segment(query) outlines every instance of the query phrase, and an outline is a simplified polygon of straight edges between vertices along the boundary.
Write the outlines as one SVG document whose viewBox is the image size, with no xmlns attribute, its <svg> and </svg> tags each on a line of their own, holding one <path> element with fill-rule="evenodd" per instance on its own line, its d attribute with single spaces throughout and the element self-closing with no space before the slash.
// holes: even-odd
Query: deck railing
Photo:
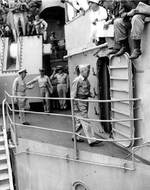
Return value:
<svg viewBox="0 0 150 190">
<path fill-rule="evenodd" d="M 85 118 L 77 116 L 74 112 L 73 105 L 74 105 L 74 101 L 81 101 L 95 103 L 103 103 L 122 102 L 136 102 L 141 100 L 139 98 L 127 99 L 104 100 L 97 100 L 91 99 L 85 100 L 81 99 L 63 98 L 57 98 L 49 97 L 48 99 L 51 100 L 58 100 L 62 99 L 63 100 L 67 100 L 71 102 L 71 114 L 56 113 L 52 113 L 38 112 L 26 110 L 19 110 L 15 109 L 14 98 L 25 99 L 23 98 L 30 99 L 34 99 L 41 100 L 46 99 L 48 98 L 39 97 L 23 96 L 13 96 L 5 92 L 6 102 L 5 101 L 6 107 L 7 121 L 10 125 L 12 135 L 12 139 L 13 143 L 17 146 L 18 144 L 17 127 L 28 128 L 32 128 L 37 129 L 54 132 L 61 133 L 69 134 L 73 136 L 74 140 L 74 158 L 75 160 L 79 160 L 79 158 L 77 146 L 77 142 L 76 138 L 77 136 L 87 140 L 89 139 L 94 140 L 106 142 L 111 142 L 115 143 L 116 142 L 133 141 L 138 140 L 142 140 L 142 137 L 130 138 L 126 138 L 116 139 L 110 138 L 106 139 L 102 138 L 88 138 L 82 135 L 79 135 L 75 130 L 75 118 L 83 120 L 89 122 L 106 122 L 113 123 L 120 122 L 135 121 L 139 121 L 143 119 L 141 118 L 137 118 L 121 119 L 117 119 L 103 120 L 99 119 Z M 47 128 L 38 126 L 30 125 L 24 125 L 16 121 L 16 113 L 20 113 L 18 112 L 22 112 L 30 114 L 42 115 L 46 115 L 63 117 L 67 117 L 72 119 L 72 131 L 69 131 L 57 129 Z M 134 156 L 133 155 L 131 150 L 131 157 L 133 162 L 135 162 Z M 10 106 L 8 102 L 11 98 L 11 104 Z M 127 169 L 129 169 L 128 166 Z"/>
<path fill-rule="evenodd" d="M 12 169 L 10 161 L 9 149 L 8 144 L 7 135 L 6 118 L 5 107 L 6 99 L 4 99 L 2 103 L 2 107 L 3 121 L 3 132 L 4 138 L 5 144 L 4 142 L 5 148 L 5 149 L 7 160 L 8 172 L 9 178 L 9 182 L 10 190 L 14 190 L 13 180 L 12 173 Z"/>
</svg>

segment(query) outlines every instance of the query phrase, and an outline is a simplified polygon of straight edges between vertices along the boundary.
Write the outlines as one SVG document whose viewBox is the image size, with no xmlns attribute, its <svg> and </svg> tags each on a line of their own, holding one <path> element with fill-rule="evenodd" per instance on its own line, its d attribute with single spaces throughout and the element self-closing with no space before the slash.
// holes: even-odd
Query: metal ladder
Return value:
<svg viewBox="0 0 150 190">
<path fill-rule="evenodd" d="M 8 144 L 7 138 L 6 127 L 4 120 L 3 123 L 4 126 L 0 126 L 0 190 L 14 190 L 13 181 L 11 165 L 10 160 Z"/>
<path fill-rule="evenodd" d="M 132 99 L 133 97 L 132 75 L 132 68 L 131 63 L 128 57 L 128 54 L 125 54 L 119 57 L 112 57 L 110 63 L 110 87 L 111 99 Z M 131 101 L 127 101 L 125 102 L 113 102 L 111 105 L 111 115 L 112 119 L 126 119 L 133 118 L 133 102 Z M 118 122 L 113 124 L 113 132 L 114 138 L 133 138 L 134 136 L 134 126 L 133 121 L 128 121 L 126 122 Z M 119 143 L 123 146 L 127 147 L 131 146 L 133 142 L 127 141 L 129 142 L 125 142 Z"/>
</svg>

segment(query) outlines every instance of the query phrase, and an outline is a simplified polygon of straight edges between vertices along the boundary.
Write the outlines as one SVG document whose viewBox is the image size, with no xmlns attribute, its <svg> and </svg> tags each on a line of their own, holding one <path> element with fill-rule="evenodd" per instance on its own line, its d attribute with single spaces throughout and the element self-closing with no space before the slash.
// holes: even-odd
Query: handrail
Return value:
<svg viewBox="0 0 150 190">
<path fill-rule="evenodd" d="M 46 154 L 30 151 L 21 151 L 23 152 L 19 152 L 14 155 L 18 156 L 24 154 L 30 154 L 40 156 L 49 157 L 61 159 L 67 160 L 79 163 L 88 164 L 89 164 L 106 167 L 116 168 L 132 171 L 136 170 L 135 169 L 134 164 L 132 168 L 128 167 L 126 167 L 126 163 L 123 163 L 122 167 L 121 165 L 117 165 L 109 164 L 101 163 L 89 161 L 78 159 L 76 159 L 68 157 L 68 155 L 63 156 L 50 154 Z"/>
<path fill-rule="evenodd" d="M 2 107 L 3 119 L 3 130 L 5 145 L 5 149 L 7 158 L 8 172 L 9 176 L 9 180 L 10 190 L 14 190 L 13 182 L 12 175 L 12 170 L 11 166 L 10 161 L 9 151 L 7 138 L 6 125 L 5 109 L 5 104 L 6 100 L 5 98 L 2 103 Z"/>
<path fill-rule="evenodd" d="M 37 126 L 31 125 L 25 125 L 18 123 L 14 123 L 9 116 L 9 120 L 12 125 L 14 125 L 14 124 L 19 127 L 24 127 L 28 128 L 41 129 L 47 131 L 49 131 L 61 133 L 71 134 L 73 135 L 74 133 L 70 131 L 61 130 L 55 129 L 51 129 Z M 88 138 L 84 136 L 80 135 L 77 133 L 75 133 L 75 135 L 83 138 L 86 139 L 96 140 L 106 142 L 121 142 L 135 140 L 141 140 L 144 138 L 140 137 L 133 138 L 123 139 L 115 139 L 117 140 L 113 139 L 109 139 L 97 138 L 92 138 L 88 137 Z"/>
<path fill-rule="evenodd" d="M 100 141 L 105 142 L 110 142 L 114 143 L 119 142 L 125 142 L 137 140 L 143 140 L 143 138 L 142 137 L 138 137 L 134 138 L 133 136 L 128 137 L 119 139 L 107 138 L 109 139 L 97 138 L 92 138 L 86 137 L 75 132 L 74 120 L 75 118 L 80 119 L 85 121 L 102 122 L 110 122 L 108 123 L 120 122 L 135 121 L 142 120 L 142 118 L 138 118 L 120 119 L 115 119 L 105 120 L 97 119 L 85 118 L 74 115 L 73 105 L 73 101 L 81 101 L 85 102 L 98 103 L 124 102 L 130 102 L 141 101 L 141 98 L 120 99 L 106 100 L 83 99 L 63 98 L 56 98 L 50 97 L 47 99 L 54 100 L 58 100 L 63 99 L 72 101 L 71 102 L 71 114 L 64 114 L 48 113 L 23 110 L 16 110 L 13 105 L 12 109 L 10 106 L 7 101 L 6 103 L 8 110 L 14 113 L 19 112 L 29 113 L 36 114 L 45 115 L 67 117 L 72 118 L 73 131 L 69 131 L 56 129 L 51 129 L 37 126 L 31 125 L 24 125 L 16 122 L 14 118 L 13 117 L 13 122 L 10 115 L 8 115 L 9 123 L 10 121 L 11 126 L 15 126 L 23 128 L 28 128 L 39 129 L 43 130 L 48 131 L 59 133 L 64 133 L 68 134 L 73 135 L 74 141 L 74 159 L 76 160 L 80 160 L 78 157 L 77 143 L 76 138 L 77 136 L 82 138 L 84 139 L 88 139 Z M 46 99 L 48 98 L 41 97 L 23 96 L 13 96 L 5 92 L 7 98 L 11 98 L 12 101 L 10 101 L 14 104 L 13 98 L 17 98 L 22 99 L 20 98 L 33 99 L 41 99 L 41 100 Z M 136 169 L 135 168 L 135 162 L 134 155 L 132 155 L 133 168 L 132 170 Z M 123 167 L 124 169 L 126 168 L 124 167 Z M 17 141 L 17 136 L 16 139 Z"/>
<path fill-rule="evenodd" d="M 125 119 L 115 119 L 107 120 L 95 119 L 85 118 L 77 116 L 74 116 L 74 118 L 81 119 L 85 121 L 101 122 L 105 123 L 108 122 L 106 123 L 111 122 L 109 123 L 120 122 L 135 121 L 143 120 L 143 118 L 137 118 L 131 119 L 133 118 Z M 10 107 L 7 102 L 7 106 L 8 106 L 10 111 L 19 112 L 30 113 L 34 114 L 45 115 L 55 116 L 70 117 L 71 119 L 72 115 L 61 114 L 51 113 L 37 112 L 33 111 L 29 111 L 25 110 L 26 111 L 20 110 L 18 110 L 10 108 Z"/>
<path fill-rule="evenodd" d="M 141 98 L 137 98 L 121 99 L 117 99 L 107 100 L 103 100 L 87 99 L 86 100 L 84 99 L 68 98 L 59 98 L 49 97 L 45 98 L 45 97 L 25 96 L 15 96 L 11 95 L 7 92 L 5 90 L 5 94 L 10 98 L 14 98 L 25 99 L 23 98 L 32 99 L 36 99 L 47 100 L 45 99 L 54 100 L 69 100 L 80 101 L 85 102 L 100 103 L 104 103 L 119 102 L 134 101 L 141 101 Z"/>
<path fill-rule="evenodd" d="M 82 99 L 64 98 L 53 98 L 49 97 L 48 99 L 55 100 L 64 99 L 74 101 L 86 101 L 95 103 L 96 102 L 113 102 L 130 101 L 138 101 L 142 100 L 140 98 L 124 99 L 106 100 L 90 100 L 92 99 L 86 100 Z M 136 121 L 142 120 L 142 118 L 138 118 L 120 119 L 115 119 L 105 120 L 97 119 L 85 118 L 74 115 L 74 118 L 80 119 L 85 121 L 102 122 L 112 123 L 119 122 Z M 44 115 L 57 116 L 68 117 L 72 118 L 72 114 L 63 114 L 49 113 L 39 112 L 31 111 L 19 110 L 13 109 L 8 105 L 10 104 L 6 103 L 10 111 L 15 112 L 20 112 Z M 80 136 L 79 134 L 61 130 L 47 129 L 40 127 L 29 125 L 31 126 L 22 125 L 18 123 L 10 121 L 12 125 L 15 125 L 25 127 L 25 126 L 29 128 L 33 127 L 34 128 L 47 130 L 51 131 L 60 132 L 69 133 L 74 135 L 75 134 L 76 136 Z M 133 140 L 138 140 L 142 139 L 142 137 L 132 138 L 129 137 L 128 139 L 98 139 L 94 138 L 94 139 L 107 142 L 117 142 Z M 11 98 L 25 98 L 42 99 L 46 99 L 48 98 L 39 97 L 23 96 L 25 97 L 19 96 L 13 96 L 9 94 L 5 91 L 6 95 Z M 82 138 L 87 138 L 83 136 L 82 136 Z M 10 119 L 11 121 L 11 118 Z"/>
<path fill-rule="evenodd" d="M 77 50 L 73 52 L 68 54 L 69 55 L 64 56 L 64 59 L 66 59 L 73 56 L 83 53 L 93 50 L 101 49 L 104 48 L 105 48 L 109 45 L 106 43 L 96 46 L 92 47 L 86 47 L 79 50 Z"/>
</svg>

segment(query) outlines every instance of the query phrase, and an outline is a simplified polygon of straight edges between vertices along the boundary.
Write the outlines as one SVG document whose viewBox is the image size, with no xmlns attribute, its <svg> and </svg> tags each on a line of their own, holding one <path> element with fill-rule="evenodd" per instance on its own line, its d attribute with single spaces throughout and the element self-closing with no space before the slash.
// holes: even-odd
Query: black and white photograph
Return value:
<svg viewBox="0 0 150 190">
<path fill-rule="evenodd" d="M 0 190 L 150 190 L 150 71 L 150 0 L 0 0 Z"/>
</svg>

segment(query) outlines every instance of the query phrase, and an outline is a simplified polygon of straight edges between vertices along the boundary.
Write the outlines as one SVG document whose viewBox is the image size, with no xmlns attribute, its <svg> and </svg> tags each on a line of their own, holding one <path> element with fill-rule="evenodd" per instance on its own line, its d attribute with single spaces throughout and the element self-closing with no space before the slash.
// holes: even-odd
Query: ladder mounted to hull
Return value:
<svg viewBox="0 0 150 190">
<path fill-rule="evenodd" d="M 110 92 L 111 98 L 112 100 L 119 99 L 132 99 L 133 97 L 133 83 L 132 66 L 131 62 L 128 56 L 128 54 L 125 54 L 119 57 L 112 57 L 110 60 Z M 112 125 L 113 137 L 117 139 L 117 138 L 121 139 L 122 138 L 134 138 L 134 121 L 132 121 L 133 117 L 133 101 L 123 101 L 125 102 L 119 101 L 121 102 L 112 102 L 111 107 L 111 115 L 112 119 L 131 119 L 131 121 L 119 122 L 113 123 Z M 132 146 L 134 142 L 130 140 L 124 142 L 120 142 L 118 143 L 124 147 L 127 147 Z"/>
</svg>

